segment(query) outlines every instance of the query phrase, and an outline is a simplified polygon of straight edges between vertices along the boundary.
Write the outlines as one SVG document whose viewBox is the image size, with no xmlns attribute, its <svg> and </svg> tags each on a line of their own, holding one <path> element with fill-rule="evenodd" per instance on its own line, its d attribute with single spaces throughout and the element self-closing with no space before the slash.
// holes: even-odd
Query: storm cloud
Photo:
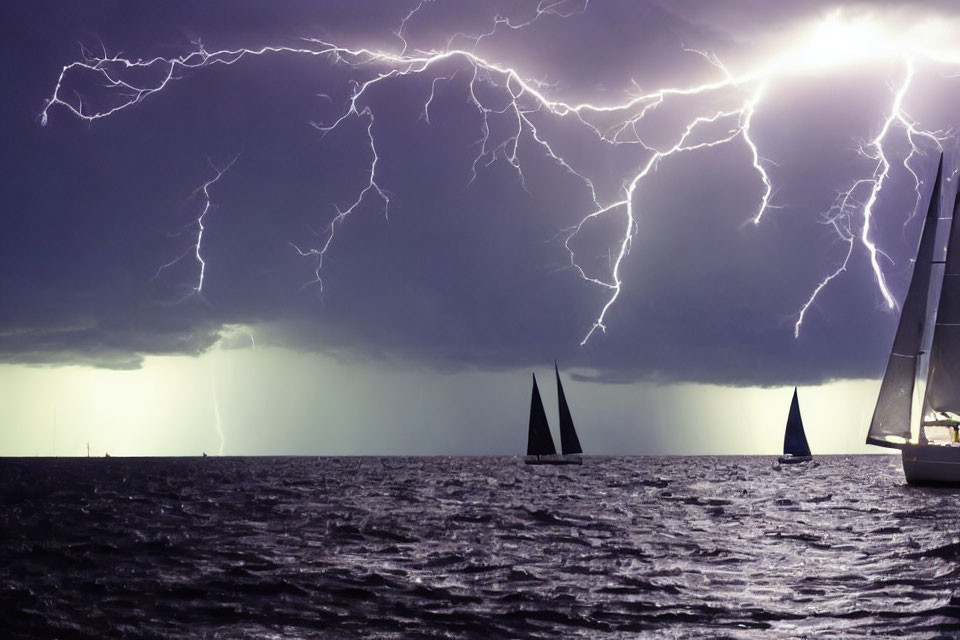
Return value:
<svg viewBox="0 0 960 640">
<path fill-rule="evenodd" d="M 167 89 L 110 116 L 88 123 L 56 105 L 43 128 L 38 119 L 63 67 L 88 51 L 146 59 L 222 48 L 302 45 L 302 37 L 400 52 L 397 27 L 416 2 L 312 3 L 34 3 L 5 8 L 2 44 L 9 97 L 0 105 L 6 140 L 0 151 L 0 359 L 12 363 L 137 367 L 146 354 L 201 354 L 240 325 L 255 341 L 304 351 L 408 362 L 439 369 L 508 368 L 560 360 L 603 381 L 684 381 L 739 385 L 770 385 L 878 375 L 897 317 L 885 306 L 864 248 L 855 244 L 846 268 L 819 294 L 795 339 L 797 314 L 821 281 L 842 265 L 849 248 L 827 217 L 838 191 L 870 173 L 875 161 L 857 155 L 855 141 L 875 136 L 903 70 L 893 63 L 778 79 L 767 86 L 750 127 L 773 186 L 772 207 L 758 226 L 750 222 L 765 188 L 743 136 L 722 145 L 664 158 L 634 194 L 636 232 L 621 268 L 622 290 L 600 330 L 580 346 L 612 294 L 574 269 L 564 239 L 595 208 L 589 189 L 526 131 L 512 148 L 510 113 L 490 115 L 489 147 L 506 146 L 476 164 L 485 120 L 470 99 L 472 66 L 455 56 L 423 74 L 382 81 L 358 105 L 374 113 L 378 184 L 390 201 L 369 194 L 337 227 L 321 272 L 323 287 L 315 281 L 316 258 L 296 251 L 324 246 L 333 220 L 366 185 L 372 155 L 364 119 L 351 119 L 325 135 L 311 123 L 330 124 L 342 115 L 353 86 L 390 70 L 386 65 L 337 63 L 330 57 L 276 53 L 178 73 Z M 744 63 L 768 54 L 775 34 L 824 14 L 832 4 L 594 2 L 566 17 L 545 16 L 525 29 L 502 28 L 476 48 L 477 54 L 545 82 L 543 93 L 556 100 L 615 102 L 644 90 L 718 80 L 722 72 L 692 48 Z M 532 113 L 538 136 L 596 185 L 601 203 L 618 198 L 626 180 L 651 157 L 649 147 L 603 143 L 575 118 Z M 903 297 L 920 228 L 912 177 L 901 165 L 892 172 L 876 209 L 875 239 L 884 252 L 883 269 L 895 298 Z M 528 20 L 536 5 L 426 2 L 404 28 L 410 50 L 445 48 L 452 33 L 484 33 L 501 13 Z M 569 243 L 586 275 L 609 282 L 627 219 L 617 213 L 589 220 Z M 957 91 L 936 69 L 919 76 L 906 108 L 929 129 L 949 128 Z M 670 99 L 639 124 L 645 141 L 661 149 L 672 144 L 699 107 L 691 99 Z M 210 188 L 201 252 L 206 265 L 203 293 L 193 294 L 200 266 L 195 254 L 197 218 L 207 204 L 199 188 L 231 162 L 232 166 Z M 117 98 L 81 76 L 72 87 L 92 110 Z M 508 94 L 500 83 L 481 77 L 475 84 L 487 106 L 505 108 Z M 911 165 L 929 182 L 935 168 L 936 152 L 929 143 Z M 955 17 L 945 4 L 929 3 L 923 11 Z M 902 135 L 891 143 L 903 162 L 906 140 Z"/>
</svg>

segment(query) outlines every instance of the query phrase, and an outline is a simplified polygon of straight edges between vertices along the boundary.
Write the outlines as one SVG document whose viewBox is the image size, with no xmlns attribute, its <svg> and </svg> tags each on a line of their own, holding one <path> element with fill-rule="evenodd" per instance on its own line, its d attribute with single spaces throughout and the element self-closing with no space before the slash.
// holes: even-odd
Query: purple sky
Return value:
<svg viewBox="0 0 960 640">
<path fill-rule="evenodd" d="M 378 81 L 357 100 L 359 113 L 325 135 L 320 131 L 344 114 L 355 87 L 404 64 L 365 57 L 271 53 L 176 72 L 176 79 L 140 102 L 89 123 L 56 103 L 39 119 L 65 65 L 104 52 L 131 60 L 188 55 L 200 40 L 207 51 L 268 46 L 321 49 L 306 36 L 343 48 L 400 54 L 399 24 L 417 2 L 35 2 L 5 6 L 0 46 L 4 49 L 0 202 L 0 361 L 136 369 L 147 354 L 196 355 L 216 345 L 223 327 L 239 325 L 259 344 L 356 360 L 399 362 L 432 370 L 502 370 L 546 365 L 556 359 L 582 376 L 608 381 L 701 382 L 772 387 L 880 375 L 897 317 L 887 306 L 862 242 L 863 207 L 851 204 L 839 225 L 854 237 L 852 247 L 825 218 L 842 190 L 872 177 L 877 161 L 857 155 L 856 146 L 878 135 L 906 71 L 901 57 L 867 59 L 851 65 L 773 74 L 764 80 L 692 96 L 669 96 L 614 145 L 595 134 L 617 118 L 552 114 L 527 93 L 516 101 L 527 117 L 512 159 L 516 119 L 509 96 L 518 86 L 458 55 L 418 73 Z M 521 30 L 502 26 L 477 44 L 462 36 L 450 43 L 495 66 L 512 68 L 551 102 L 614 105 L 664 87 L 687 88 L 724 79 L 724 71 L 690 49 L 713 53 L 736 75 L 752 72 L 791 47 L 838 3 L 698 2 L 594 2 L 563 2 Z M 763 85 L 746 131 L 773 189 L 761 222 L 751 222 L 766 190 L 743 131 L 722 145 L 669 155 L 632 191 L 633 235 L 616 274 L 612 273 L 628 221 L 625 207 L 589 219 L 568 243 L 585 275 L 621 288 L 598 330 L 581 346 L 614 290 L 581 277 L 563 243 L 575 226 L 597 209 L 584 178 L 590 180 L 601 206 L 617 200 L 654 152 L 675 145 L 692 119 L 740 108 Z M 882 251 L 878 263 L 895 300 L 903 297 L 919 232 L 913 178 L 903 165 L 910 142 L 897 124 L 883 144 L 892 166 L 874 208 L 870 240 Z M 536 3 L 437 2 L 424 3 L 404 26 L 408 55 L 445 49 L 451 34 L 488 32 L 499 14 L 518 24 L 534 18 Z M 957 66 L 920 59 L 903 107 L 925 131 L 956 127 Z M 58 97 L 89 114 L 108 110 L 130 99 L 92 73 L 67 72 Z M 952 25 L 957 12 L 941 1 L 907 11 L 895 3 L 847 4 L 846 17 L 874 15 L 878 24 L 940 16 Z M 297 252 L 323 248 L 337 212 L 350 206 L 366 186 L 372 158 L 368 113 L 378 157 L 375 180 L 391 204 L 370 191 L 339 225 L 323 259 L 323 291 L 314 281 L 317 259 Z M 206 264 L 202 293 L 191 295 L 201 268 L 193 252 L 205 199 L 200 187 L 236 160 L 210 187 L 201 253 Z M 744 111 L 695 130 L 689 144 L 720 139 L 744 124 Z M 935 170 L 936 144 L 919 135 L 911 167 L 929 183 Z M 113 65 L 114 76 L 137 86 L 158 87 L 164 66 L 126 72 Z M 848 265 L 819 293 L 795 339 L 797 315 L 823 279 L 838 271 L 850 249 Z M 956 147 L 950 137 L 942 143 L 952 164 Z M 853 194 L 862 205 L 869 188 Z"/>
</svg>

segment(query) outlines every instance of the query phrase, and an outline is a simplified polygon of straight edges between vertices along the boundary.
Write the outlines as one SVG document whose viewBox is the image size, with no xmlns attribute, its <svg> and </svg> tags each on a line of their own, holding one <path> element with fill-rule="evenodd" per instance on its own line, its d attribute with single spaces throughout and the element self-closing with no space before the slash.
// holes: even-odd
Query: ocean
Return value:
<svg viewBox="0 0 960 640">
<path fill-rule="evenodd" d="M 0 459 L 0 636 L 9 638 L 960 638 L 960 491 L 906 486 L 897 456 L 823 456 L 808 464 L 779 468 L 772 457 L 588 457 L 582 467 L 527 466 L 517 457 L 34 458 Z"/>
</svg>

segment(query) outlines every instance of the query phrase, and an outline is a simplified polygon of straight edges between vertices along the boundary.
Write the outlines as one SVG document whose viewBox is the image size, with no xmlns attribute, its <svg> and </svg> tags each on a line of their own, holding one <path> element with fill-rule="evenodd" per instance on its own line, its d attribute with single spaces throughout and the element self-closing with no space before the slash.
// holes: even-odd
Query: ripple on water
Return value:
<svg viewBox="0 0 960 640">
<path fill-rule="evenodd" d="M 960 632 L 960 501 L 953 492 L 905 487 L 897 458 L 882 456 L 821 457 L 816 464 L 781 470 L 764 457 L 668 458 L 587 458 L 582 468 L 524 466 L 519 458 L 387 458 L 9 459 L 0 461 L 0 608 L 10 622 L 6 637 L 345 637 L 652 637 L 929 637 Z"/>
</svg>

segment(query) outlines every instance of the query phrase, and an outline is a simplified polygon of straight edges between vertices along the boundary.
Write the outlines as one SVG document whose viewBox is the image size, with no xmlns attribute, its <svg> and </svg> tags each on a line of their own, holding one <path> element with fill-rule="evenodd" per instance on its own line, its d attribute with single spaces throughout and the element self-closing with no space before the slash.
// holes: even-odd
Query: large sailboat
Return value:
<svg viewBox="0 0 960 640">
<path fill-rule="evenodd" d="M 558 455 L 549 427 L 540 395 L 535 374 L 533 374 L 533 382 L 528 433 L 528 446 L 525 460 L 526 464 L 582 464 L 582 450 L 565 396 L 556 363 L 555 370 L 558 393 L 561 445 L 562 454 Z"/>
<path fill-rule="evenodd" d="M 958 434 L 960 423 L 960 226 L 958 218 L 960 198 L 955 198 L 945 260 L 934 260 L 943 184 L 943 159 L 942 154 L 908 290 L 867 437 L 867 443 L 900 450 L 905 477 L 909 484 L 960 484 L 960 444 Z M 935 323 L 928 322 L 928 297 L 934 265 L 943 264 L 943 279 L 939 299 L 934 311 Z M 923 392 L 919 405 L 915 410 L 915 390 Z M 923 349 L 924 338 L 929 339 L 932 330 L 929 352 Z"/>
<path fill-rule="evenodd" d="M 812 457 L 811 451 L 805 435 L 799 407 L 797 390 L 795 386 L 793 397 L 788 416 L 785 431 L 783 449 L 783 455 L 778 457 L 778 463 L 783 464 L 790 464 L 810 461 Z"/>
</svg>

